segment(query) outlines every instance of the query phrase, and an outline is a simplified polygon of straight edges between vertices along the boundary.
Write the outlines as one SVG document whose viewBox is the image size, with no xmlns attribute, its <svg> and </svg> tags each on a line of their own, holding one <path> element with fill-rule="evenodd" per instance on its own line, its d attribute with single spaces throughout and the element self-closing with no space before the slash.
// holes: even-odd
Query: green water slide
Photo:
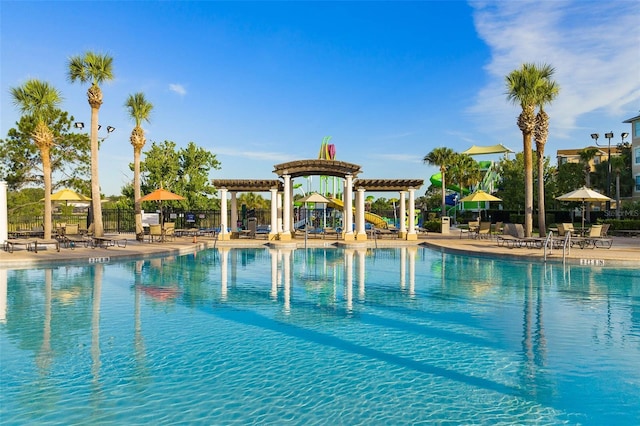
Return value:
<svg viewBox="0 0 640 426">
<path fill-rule="evenodd" d="M 430 177 L 430 181 L 433 185 L 437 187 L 441 187 L 442 185 L 441 173 L 439 172 Z M 462 189 L 458 186 L 453 184 L 449 184 L 445 187 L 448 189 L 456 192 L 461 193 L 464 195 L 467 195 L 471 192 L 467 189 Z"/>
</svg>

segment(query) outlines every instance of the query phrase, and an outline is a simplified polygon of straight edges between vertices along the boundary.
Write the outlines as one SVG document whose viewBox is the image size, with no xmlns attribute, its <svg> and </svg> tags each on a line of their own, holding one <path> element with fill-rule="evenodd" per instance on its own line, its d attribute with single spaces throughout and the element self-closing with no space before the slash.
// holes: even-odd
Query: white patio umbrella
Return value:
<svg viewBox="0 0 640 426">
<path fill-rule="evenodd" d="M 612 199 L 598 192 L 584 186 L 578 189 L 555 198 L 560 201 L 567 201 L 582 202 L 582 228 L 584 228 L 585 214 L 585 202 L 599 202 L 612 201 Z"/>
</svg>

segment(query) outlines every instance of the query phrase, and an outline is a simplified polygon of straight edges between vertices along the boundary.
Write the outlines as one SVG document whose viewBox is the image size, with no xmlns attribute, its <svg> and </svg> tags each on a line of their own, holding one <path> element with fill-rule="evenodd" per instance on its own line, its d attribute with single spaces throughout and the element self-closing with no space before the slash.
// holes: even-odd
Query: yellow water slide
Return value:
<svg viewBox="0 0 640 426">
<path fill-rule="evenodd" d="M 383 217 L 369 212 L 365 212 L 365 221 L 371 223 L 377 228 L 386 229 L 388 228 L 388 224 Z M 342 200 L 331 198 L 331 203 L 336 206 L 340 208 L 344 207 Z M 355 207 L 353 210 L 355 211 Z"/>
</svg>

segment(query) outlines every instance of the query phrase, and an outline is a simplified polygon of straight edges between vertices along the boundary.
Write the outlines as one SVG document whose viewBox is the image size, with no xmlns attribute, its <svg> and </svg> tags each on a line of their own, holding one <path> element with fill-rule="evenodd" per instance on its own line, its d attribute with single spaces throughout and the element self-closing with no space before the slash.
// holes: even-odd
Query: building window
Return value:
<svg viewBox="0 0 640 426">
<path fill-rule="evenodd" d="M 637 175 L 635 178 L 635 190 L 636 192 L 640 192 L 640 175 Z"/>
<path fill-rule="evenodd" d="M 634 138 L 639 138 L 640 136 L 640 121 L 636 121 L 634 124 Z"/>
<path fill-rule="evenodd" d="M 635 164 L 640 164 L 640 148 L 636 148 L 635 151 Z"/>
</svg>

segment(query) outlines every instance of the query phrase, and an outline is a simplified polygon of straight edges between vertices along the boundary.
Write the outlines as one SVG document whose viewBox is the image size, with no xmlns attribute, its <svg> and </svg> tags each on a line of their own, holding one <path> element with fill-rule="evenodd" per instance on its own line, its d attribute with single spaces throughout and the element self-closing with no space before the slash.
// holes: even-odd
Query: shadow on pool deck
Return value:
<svg viewBox="0 0 640 426">
<path fill-rule="evenodd" d="M 529 261 L 544 261 L 544 249 L 499 247 L 495 239 L 471 239 L 454 228 L 448 236 L 437 233 L 420 234 L 417 241 L 408 241 L 388 238 L 346 243 L 341 240 L 297 237 L 287 242 L 276 241 L 270 242 L 264 239 L 238 239 L 227 241 L 218 241 L 212 237 L 198 237 L 197 242 L 193 241 L 192 237 L 177 237 L 175 241 L 159 243 L 138 242 L 132 237 L 125 247 L 93 248 L 78 247 L 73 249 L 62 247 L 59 253 L 52 247 L 34 253 L 21 246 L 16 248 L 13 253 L 0 250 L 0 268 L 15 268 L 28 267 L 40 263 L 84 263 L 107 262 L 113 259 L 130 259 L 191 253 L 208 248 L 255 248 L 264 247 L 285 248 L 342 247 L 352 249 L 365 248 L 369 249 L 380 248 L 407 247 L 425 246 L 448 253 L 469 254 L 496 258 L 519 259 Z M 598 266 L 640 266 L 640 238 L 630 237 L 613 237 L 614 242 L 611 248 L 571 248 L 566 255 L 565 261 L 570 264 L 582 264 Z M 563 262 L 563 250 L 554 249 L 551 253 L 547 252 L 547 261 Z"/>
</svg>

